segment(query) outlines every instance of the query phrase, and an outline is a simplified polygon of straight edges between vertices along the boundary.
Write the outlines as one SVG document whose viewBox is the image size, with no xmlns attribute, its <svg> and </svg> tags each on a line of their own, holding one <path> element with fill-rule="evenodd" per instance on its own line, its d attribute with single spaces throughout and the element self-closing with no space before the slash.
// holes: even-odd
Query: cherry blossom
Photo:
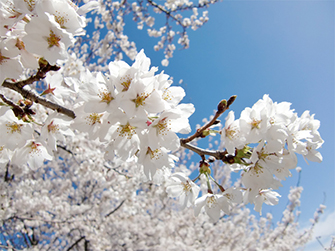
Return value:
<svg viewBox="0 0 335 251">
<path fill-rule="evenodd" d="M 220 216 L 220 212 L 225 209 L 227 212 L 227 198 L 222 195 L 216 194 L 206 194 L 201 197 L 196 199 L 195 201 L 195 205 L 194 212 L 197 217 L 200 213 L 202 208 L 204 208 L 209 217 L 215 222 L 219 220 Z"/>
<path fill-rule="evenodd" d="M 192 205 L 193 205 L 201 189 L 184 174 L 182 173 L 174 173 L 167 181 L 166 186 L 166 190 L 168 194 L 172 197 L 179 197 L 179 198 L 181 209 L 183 209 Z"/>
<path fill-rule="evenodd" d="M 0 39 L 1 43 L 0 44 L 0 80 L 1 82 L 5 80 L 7 78 L 15 78 L 13 79 L 19 78 L 22 73 L 23 69 L 23 67 L 21 63 L 18 58 L 18 54 L 15 49 L 14 47 L 9 44 L 9 40 Z"/>
<path fill-rule="evenodd" d="M 42 167 L 44 161 L 47 160 L 52 160 L 53 156 L 49 154 L 47 150 L 42 144 L 42 143 L 31 140 L 27 142 L 25 146 L 17 150 L 14 154 L 12 160 L 13 163 L 19 166 L 21 165 L 28 164 L 28 165 L 31 169 L 35 170 L 38 168 Z"/>
<path fill-rule="evenodd" d="M 74 137 L 74 132 L 70 129 L 70 124 L 73 122 L 68 120 L 68 118 L 57 113 L 54 113 L 49 115 L 47 119 L 44 123 L 44 125 L 41 129 L 41 135 L 39 140 L 42 142 L 46 142 L 47 150 L 51 149 L 50 150 L 49 152 L 58 150 L 57 149 L 57 140 L 64 141 L 66 136 Z"/>
<path fill-rule="evenodd" d="M 49 13 L 44 13 L 44 15 L 40 15 L 37 17 L 33 17 L 27 25 L 25 26 L 26 36 L 22 38 L 23 41 L 28 51 L 44 57 L 50 64 L 55 64 L 58 59 L 67 59 L 68 57 L 67 48 L 74 43 L 73 35 L 64 30 L 60 26 Z"/>
<path fill-rule="evenodd" d="M 3 134 L 0 140 L 0 145 L 5 147 L 11 150 L 13 150 L 18 147 L 22 147 L 26 142 L 28 140 L 32 137 L 33 129 L 30 123 L 19 120 L 14 114 L 12 110 L 6 107 L 0 107 L 0 129 Z"/>
</svg>

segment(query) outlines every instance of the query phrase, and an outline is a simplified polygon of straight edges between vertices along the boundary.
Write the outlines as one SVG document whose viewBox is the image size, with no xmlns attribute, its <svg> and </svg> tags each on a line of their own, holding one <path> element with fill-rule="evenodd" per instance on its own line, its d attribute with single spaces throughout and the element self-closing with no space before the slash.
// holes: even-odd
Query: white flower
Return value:
<svg viewBox="0 0 335 251">
<path fill-rule="evenodd" d="M 80 77 L 81 81 L 80 90 L 80 97 L 85 101 L 84 108 L 85 112 L 103 112 L 107 111 L 112 114 L 117 108 L 118 110 L 118 105 L 116 101 L 116 94 L 115 87 L 100 73 L 92 73 L 88 71 L 82 73 Z"/>
<path fill-rule="evenodd" d="M 279 152 L 270 152 L 267 146 L 264 141 L 261 141 L 257 147 L 253 149 L 252 157 L 250 158 L 251 162 L 260 167 L 268 169 L 271 173 L 281 180 L 285 180 L 285 178 L 291 176 L 291 174 L 289 170 L 295 168 L 297 164 L 297 158 L 295 154 L 284 149 Z"/>
<path fill-rule="evenodd" d="M 204 207 L 206 212 L 208 215 L 213 221 L 213 222 L 217 222 L 219 220 L 220 216 L 221 209 L 225 208 L 226 211 L 227 205 L 227 198 L 222 195 L 208 193 L 199 198 L 195 200 L 195 205 L 194 212 L 197 217 L 200 213 L 202 208 Z"/>
<path fill-rule="evenodd" d="M 136 153 L 139 148 L 140 142 L 139 136 L 146 125 L 145 123 L 146 119 L 144 118 L 129 118 L 123 111 L 117 110 L 108 117 L 108 122 L 112 125 L 108 134 L 108 137 L 111 141 L 107 148 L 108 153 L 104 156 L 108 159 L 113 159 L 113 154 L 117 154 L 118 156 L 125 160 L 131 157 Z M 156 149 L 155 147 L 151 149 Z"/>
<path fill-rule="evenodd" d="M 11 40 L 6 40 L 0 39 L 0 83 L 1 83 L 7 78 L 16 79 L 20 77 L 20 76 L 23 72 L 23 67 L 20 61 L 18 56 L 18 52 L 17 48 L 10 43 Z"/>
<path fill-rule="evenodd" d="M 168 179 L 166 185 L 166 190 L 170 197 L 179 197 L 179 201 L 180 203 L 181 209 L 183 209 L 190 206 L 194 204 L 194 202 L 198 196 L 200 189 L 192 180 L 183 173 L 175 173 L 170 177 Z"/>
<path fill-rule="evenodd" d="M 148 147 L 146 134 L 145 136 L 140 137 L 140 150 L 138 155 L 137 153 L 138 159 L 137 163 L 138 162 L 143 168 L 144 173 L 148 179 L 149 180 L 153 180 L 153 178 L 156 173 L 156 171 L 161 169 L 164 167 L 171 169 L 174 165 L 174 161 L 178 161 L 178 158 L 171 154 L 169 154 L 169 150 L 163 147 L 155 149 L 150 149 L 152 148 Z"/>
<path fill-rule="evenodd" d="M 322 156 L 316 149 L 320 148 L 324 142 L 319 133 L 318 130 L 320 126 L 320 121 L 315 119 L 314 118 L 314 114 L 312 115 L 309 114 L 309 111 L 305 111 L 301 116 L 300 118 L 301 130 L 308 131 L 310 131 L 311 136 L 312 137 L 306 138 L 306 147 L 307 153 L 303 156 L 305 157 L 309 160 L 311 161 L 320 162 L 322 161 Z"/>
<path fill-rule="evenodd" d="M 299 154 L 306 155 L 308 152 L 306 148 L 307 146 L 306 139 L 310 139 L 314 137 L 311 133 L 311 130 L 307 130 L 303 129 L 304 121 L 298 117 L 294 122 L 288 125 L 288 132 L 289 130 L 287 141 L 288 151 L 293 151 Z"/>
<path fill-rule="evenodd" d="M 81 35 L 86 34 L 82 28 L 86 26 L 84 17 L 78 15 L 76 11 L 73 7 L 74 4 L 69 4 L 69 1 L 65 0 L 41 0 L 36 7 L 36 11 L 38 15 L 42 15 L 46 12 L 54 16 L 55 21 L 59 24 L 61 28 L 74 35 Z"/>
<path fill-rule="evenodd" d="M 22 38 L 22 39 L 26 47 L 27 51 L 34 53 L 43 57 L 51 64 L 56 64 L 57 59 L 67 59 L 68 57 L 67 48 L 74 43 L 73 35 L 64 30 L 60 26 L 49 13 L 44 13 L 44 15 L 40 15 L 37 17 L 33 17 L 29 23 L 25 26 L 25 30 L 28 34 Z"/>
<path fill-rule="evenodd" d="M 119 105 L 127 114 L 130 117 L 134 116 L 143 117 L 147 116 L 146 112 L 151 113 L 158 113 L 164 110 L 165 106 L 163 101 L 161 97 L 158 92 L 154 90 L 153 82 L 154 78 L 153 77 L 149 78 L 138 78 L 135 76 L 130 87 L 129 88 L 126 93 L 121 93 L 118 95 L 119 99 Z"/>
<path fill-rule="evenodd" d="M 116 89 L 119 93 L 128 91 L 129 88 L 136 74 L 138 78 L 143 78 L 152 77 L 158 68 L 152 67 L 149 72 L 150 63 L 151 63 L 150 59 L 146 57 L 142 49 L 137 55 L 134 62 L 132 66 L 129 65 L 123 61 L 115 61 L 108 64 L 110 74 L 110 78 L 113 84 L 115 85 Z"/>
<path fill-rule="evenodd" d="M 99 137 L 100 141 L 104 141 L 105 138 L 110 127 L 110 126 L 107 120 L 107 116 L 106 113 L 85 113 L 83 107 L 84 106 L 80 106 L 74 110 L 76 115 L 76 117 L 73 122 L 72 127 L 80 131 L 89 133 L 88 134 L 89 138 L 93 140 Z"/>
<path fill-rule="evenodd" d="M 249 167 L 247 171 L 242 174 L 241 180 L 243 185 L 248 189 L 249 189 L 249 195 L 246 202 L 250 203 L 254 203 L 253 202 L 260 189 L 266 189 L 270 188 L 277 189 L 282 185 L 279 180 L 275 179 L 269 169 L 265 167 L 260 166 L 258 162 L 256 162 L 250 167 Z"/>
<path fill-rule="evenodd" d="M 45 79 L 46 85 L 47 83 L 47 88 L 43 91 L 41 95 L 46 95 L 47 99 L 53 101 L 57 104 L 64 106 L 65 105 L 64 100 L 67 100 L 70 96 L 75 94 L 73 91 L 64 84 L 64 79 L 63 75 L 59 72 L 48 72 Z"/>
<path fill-rule="evenodd" d="M 323 158 L 320 152 L 319 152 L 315 150 L 319 148 L 319 144 L 312 143 L 308 141 L 307 142 L 307 147 L 306 145 L 307 152 L 308 153 L 304 155 L 304 157 L 311 161 L 320 163 L 321 161 L 322 163 Z"/>
<path fill-rule="evenodd" d="M 252 108 L 246 107 L 242 112 L 239 120 L 241 133 L 245 136 L 247 143 L 256 143 L 262 139 L 264 134 L 266 133 L 270 125 L 269 122 L 268 110 L 272 108 L 269 103 L 263 102 L 263 100 L 260 100 L 254 104 Z"/>
<path fill-rule="evenodd" d="M 243 148 L 244 144 L 246 143 L 245 141 L 245 137 L 241 135 L 240 129 L 239 120 L 235 120 L 234 112 L 230 111 L 227 116 L 225 126 L 222 131 L 222 139 L 229 154 L 235 154 L 235 148 Z"/>
<path fill-rule="evenodd" d="M 173 111 L 165 111 L 149 125 L 148 136 L 148 146 L 154 149 L 161 147 L 165 147 L 172 151 L 176 150 L 180 147 L 180 143 L 179 138 L 172 128 L 173 123 L 176 123 L 177 119 L 180 118 L 180 114 Z"/>
<path fill-rule="evenodd" d="M 271 206 L 278 204 L 279 199 L 276 197 L 281 197 L 278 193 L 268 189 L 264 189 L 263 191 L 262 189 L 256 197 L 254 203 L 255 205 L 254 210 L 260 213 L 261 216 L 262 214 L 262 204 L 264 203 L 268 205 L 273 205 Z"/>
<path fill-rule="evenodd" d="M 33 133 L 33 129 L 30 123 L 24 122 L 22 120 L 18 120 L 14 114 L 12 110 L 6 107 L 0 107 L 0 130 L 2 133 L 0 140 L 0 146 L 3 146 L 13 151 L 16 148 L 21 147 L 25 144 L 28 139 L 31 139 Z"/>
<path fill-rule="evenodd" d="M 44 123 L 44 125 L 41 130 L 40 140 L 41 142 L 45 142 L 47 147 L 47 150 L 56 151 L 57 149 L 57 140 L 64 141 L 65 139 L 64 135 L 65 136 L 74 136 L 73 132 L 70 128 L 70 124 L 73 122 L 69 120 L 69 118 L 63 115 L 56 112 L 55 112 L 50 115 L 49 115 L 47 119 Z"/>
<path fill-rule="evenodd" d="M 39 168 L 40 168 L 45 160 L 50 160 L 53 158 L 48 152 L 46 148 L 40 143 L 33 140 L 29 140 L 25 146 L 21 148 L 16 150 L 14 154 L 12 159 L 12 163 L 17 165 L 19 166 L 24 164 L 28 164 L 31 169 L 35 170 Z"/>
<path fill-rule="evenodd" d="M 171 158 L 171 154 L 167 153 L 169 152 L 168 150 L 164 148 L 152 149 L 149 147 L 144 148 L 142 144 L 141 148 L 138 158 L 138 162 L 143 168 L 144 173 L 149 180 L 152 180 L 158 169 L 162 169 L 163 167 L 167 167 L 171 168 L 175 165 L 174 164 L 173 158 Z"/>
</svg>

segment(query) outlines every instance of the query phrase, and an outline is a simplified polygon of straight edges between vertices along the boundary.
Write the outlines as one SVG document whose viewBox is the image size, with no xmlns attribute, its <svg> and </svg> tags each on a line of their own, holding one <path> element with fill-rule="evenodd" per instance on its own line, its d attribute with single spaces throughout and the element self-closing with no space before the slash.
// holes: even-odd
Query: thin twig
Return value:
<svg viewBox="0 0 335 251">
<path fill-rule="evenodd" d="M 165 13 L 167 16 L 172 18 L 173 19 L 180 25 L 184 28 L 186 28 L 186 26 L 184 26 L 181 22 L 181 21 L 171 14 L 171 12 L 166 10 L 161 6 L 151 0 L 148 0 L 148 3 L 157 8 L 161 11 Z"/>
<path fill-rule="evenodd" d="M 10 100 L 9 100 L 2 94 L 0 94 L 0 98 L 2 99 L 4 103 L 11 107 L 12 107 L 13 113 L 14 111 L 15 116 L 24 117 L 25 113 L 23 109 L 18 105 L 14 103 Z"/>
<path fill-rule="evenodd" d="M 224 100 L 221 101 L 218 106 L 218 109 L 213 118 L 206 124 L 197 130 L 194 134 L 189 137 L 185 139 L 180 139 L 181 143 L 186 143 L 190 142 L 196 138 L 200 137 L 202 136 L 204 131 L 214 124 L 215 124 L 219 116 L 221 116 L 225 111 L 229 109 L 230 105 L 235 101 L 236 97 L 237 96 L 231 96 L 228 101 Z"/>
<path fill-rule="evenodd" d="M 125 201 L 124 199 L 116 208 L 106 215 L 105 214 L 105 218 L 106 218 L 115 212 L 122 206 Z"/>
<path fill-rule="evenodd" d="M 226 157 L 227 151 L 220 151 L 206 150 L 190 144 L 191 143 L 185 143 L 181 140 L 180 142 L 182 147 L 186 148 L 200 155 L 200 156 L 209 155 L 207 156 L 212 156 L 218 160 L 226 161 Z"/>
<path fill-rule="evenodd" d="M 85 239 L 85 236 L 81 236 L 81 238 L 80 238 L 67 249 L 67 251 L 71 250 L 71 249 L 77 245 L 82 239 Z"/>
<path fill-rule="evenodd" d="M 35 82 L 45 78 L 47 72 L 52 71 L 57 71 L 61 68 L 59 66 L 47 64 L 43 65 L 44 64 L 40 63 L 40 68 L 39 68 L 37 73 L 34 75 L 25 80 L 19 81 L 15 83 L 19 88 L 23 88 L 24 86 L 29 85 Z"/>
</svg>

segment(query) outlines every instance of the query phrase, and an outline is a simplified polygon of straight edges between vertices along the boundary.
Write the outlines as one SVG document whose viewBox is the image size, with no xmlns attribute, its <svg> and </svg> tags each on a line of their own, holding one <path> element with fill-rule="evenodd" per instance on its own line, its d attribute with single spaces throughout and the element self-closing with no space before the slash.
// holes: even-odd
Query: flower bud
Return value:
<svg viewBox="0 0 335 251">
<path fill-rule="evenodd" d="M 224 98 L 223 101 L 222 99 L 218 105 L 217 109 L 219 113 L 222 113 L 226 107 L 227 106 L 227 102 Z"/>
<path fill-rule="evenodd" d="M 237 96 L 238 95 L 234 95 L 230 97 L 227 103 L 227 107 L 229 107 L 235 100 Z"/>
<path fill-rule="evenodd" d="M 207 161 L 201 161 L 199 167 L 200 167 L 199 172 L 202 174 L 207 174 L 205 173 L 210 174 L 211 174 L 210 165 Z"/>
</svg>

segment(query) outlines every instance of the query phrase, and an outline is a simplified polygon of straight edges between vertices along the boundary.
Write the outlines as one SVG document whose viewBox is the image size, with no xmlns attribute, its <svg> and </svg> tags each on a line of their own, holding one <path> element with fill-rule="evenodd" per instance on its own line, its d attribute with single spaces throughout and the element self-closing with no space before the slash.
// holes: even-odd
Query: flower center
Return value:
<svg viewBox="0 0 335 251">
<path fill-rule="evenodd" d="M 157 159 L 159 159 L 161 154 L 161 150 L 159 149 L 155 149 L 153 152 L 152 150 L 149 146 L 146 154 L 148 155 L 149 154 L 151 159 L 159 160 Z"/>
<path fill-rule="evenodd" d="M 108 90 L 102 90 L 104 91 L 99 91 L 101 92 L 97 95 L 99 96 L 101 100 L 100 102 L 104 102 L 108 104 L 113 100 L 114 100 L 114 99 L 111 94 L 111 92 L 106 91 Z"/>
<path fill-rule="evenodd" d="M 136 108 L 140 107 L 138 106 L 143 106 L 145 104 L 145 100 L 149 95 L 150 94 L 143 93 L 142 94 L 138 95 L 140 94 L 137 94 L 137 98 L 132 100 L 135 104 Z"/>
<path fill-rule="evenodd" d="M 93 125 L 97 123 L 100 123 L 101 125 L 101 121 L 100 118 L 104 115 L 102 114 L 93 113 L 91 114 L 90 115 L 86 117 L 86 119 L 88 123 L 88 124 Z"/>
<path fill-rule="evenodd" d="M 173 97 L 172 96 L 170 91 L 168 90 L 167 90 L 163 93 L 162 98 L 167 101 L 169 101 L 167 100 L 171 101 Z"/>
<path fill-rule="evenodd" d="M 65 29 L 66 28 L 65 25 L 65 23 L 69 20 L 67 19 L 62 15 L 61 15 L 59 11 L 56 11 L 55 20 L 61 27 L 61 28 Z"/>
<path fill-rule="evenodd" d="M 0 50 L 0 65 L 1 65 L 6 62 L 7 58 L 8 60 L 9 58 L 2 55 Z"/>
<path fill-rule="evenodd" d="M 261 122 L 261 120 L 252 119 L 254 120 L 251 122 L 252 129 L 256 129 L 255 128 L 259 129 L 259 125 Z"/>
<path fill-rule="evenodd" d="M 15 45 L 19 50 L 24 50 L 25 49 L 25 45 L 24 45 L 23 41 L 18 38 L 17 37 L 17 41 Z"/>
<path fill-rule="evenodd" d="M 135 127 L 130 125 L 128 121 L 126 125 L 120 125 L 118 129 L 116 130 L 119 132 L 119 136 L 125 136 L 129 139 L 131 139 L 134 134 L 136 134 L 135 128 L 137 127 Z"/>
<path fill-rule="evenodd" d="M 36 0 L 24 0 L 24 2 L 28 5 L 28 9 L 31 11 L 33 11 L 35 7 L 36 3 Z"/>
<path fill-rule="evenodd" d="M 49 43 L 49 48 L 54 47 L 52 46 L 60 47 L 59 40 L 60 42 L 61 38 L 56 36 L 54 32 L 51 30 L 50 29 L 50 34 L 48 38 L 47 39 L 48 45 Z"/>
<path fill-rule="evenodd" d="M 30 146 L 31 149 L 29 153 L 32 154 L 38 154 L 40 152 L 42 151 L 38 148 L 38 146 L 42 145 L 34 142 L 32 142 Z"/>
<path fill-rule="evenodd" d="M 11 133 L 12 134 L 16 132 L 19 133 L 21 133 L 21 126 L 22 128 L 23 124 L 18 124 L 15 122 L 11 123 L 7 123 L 6 125 L 7 127 L 7 131 Z"/>
<path fill-rule="evenodd" d="M 124 80 L 121 84 L 123 87 L 122 92 L 124 92 L 128 90 L 130 86 L 132 79 L 128 77 L 124 77 L 126 78 L 123 78 L 120 80 L 124 79 Z"/>
<path fill-rule="evenodd" d="M 239 131 L 235 128 L 233 128 L 227 127 L 229 128 L 225 129 L 226 136 L 230 139 L 236 138 L 235 137 L 238 132 Z"/>
<path fill-rule="evenodd" d="M 46 127 L 48 128 L 48 132 L 51 133 L 57 133 L 55 132 L 59 131 L 59 125 L 53 124 L 55 122 L 53 121 Z"/>
<path fill-rule="evenodd" d="M 214 208 L 216 206 L 217 202 L 215 198 L 215 196 L 208 196 L 206 199 L 206 205 L 210 208 Z"/>
<path fill-rule="evenodd" d="M 191 185 L 188 180 L 184 183 L 182 183 L 183 187 L 183 191 L 186 193 L 190 192 L 191 190 Z"/>
<path fill-rule="evenodd" d="M 166 119 L 168 118 L 166 117 L 162 119 L 154 126 L 157 128 L 157 133 L 162 135 L 166 135 L 168 133 L 166 132 L 170 130 L 170 128 L 168 126 L 169 123 L 170 125 L 170 120 Z"/>
</svg>

